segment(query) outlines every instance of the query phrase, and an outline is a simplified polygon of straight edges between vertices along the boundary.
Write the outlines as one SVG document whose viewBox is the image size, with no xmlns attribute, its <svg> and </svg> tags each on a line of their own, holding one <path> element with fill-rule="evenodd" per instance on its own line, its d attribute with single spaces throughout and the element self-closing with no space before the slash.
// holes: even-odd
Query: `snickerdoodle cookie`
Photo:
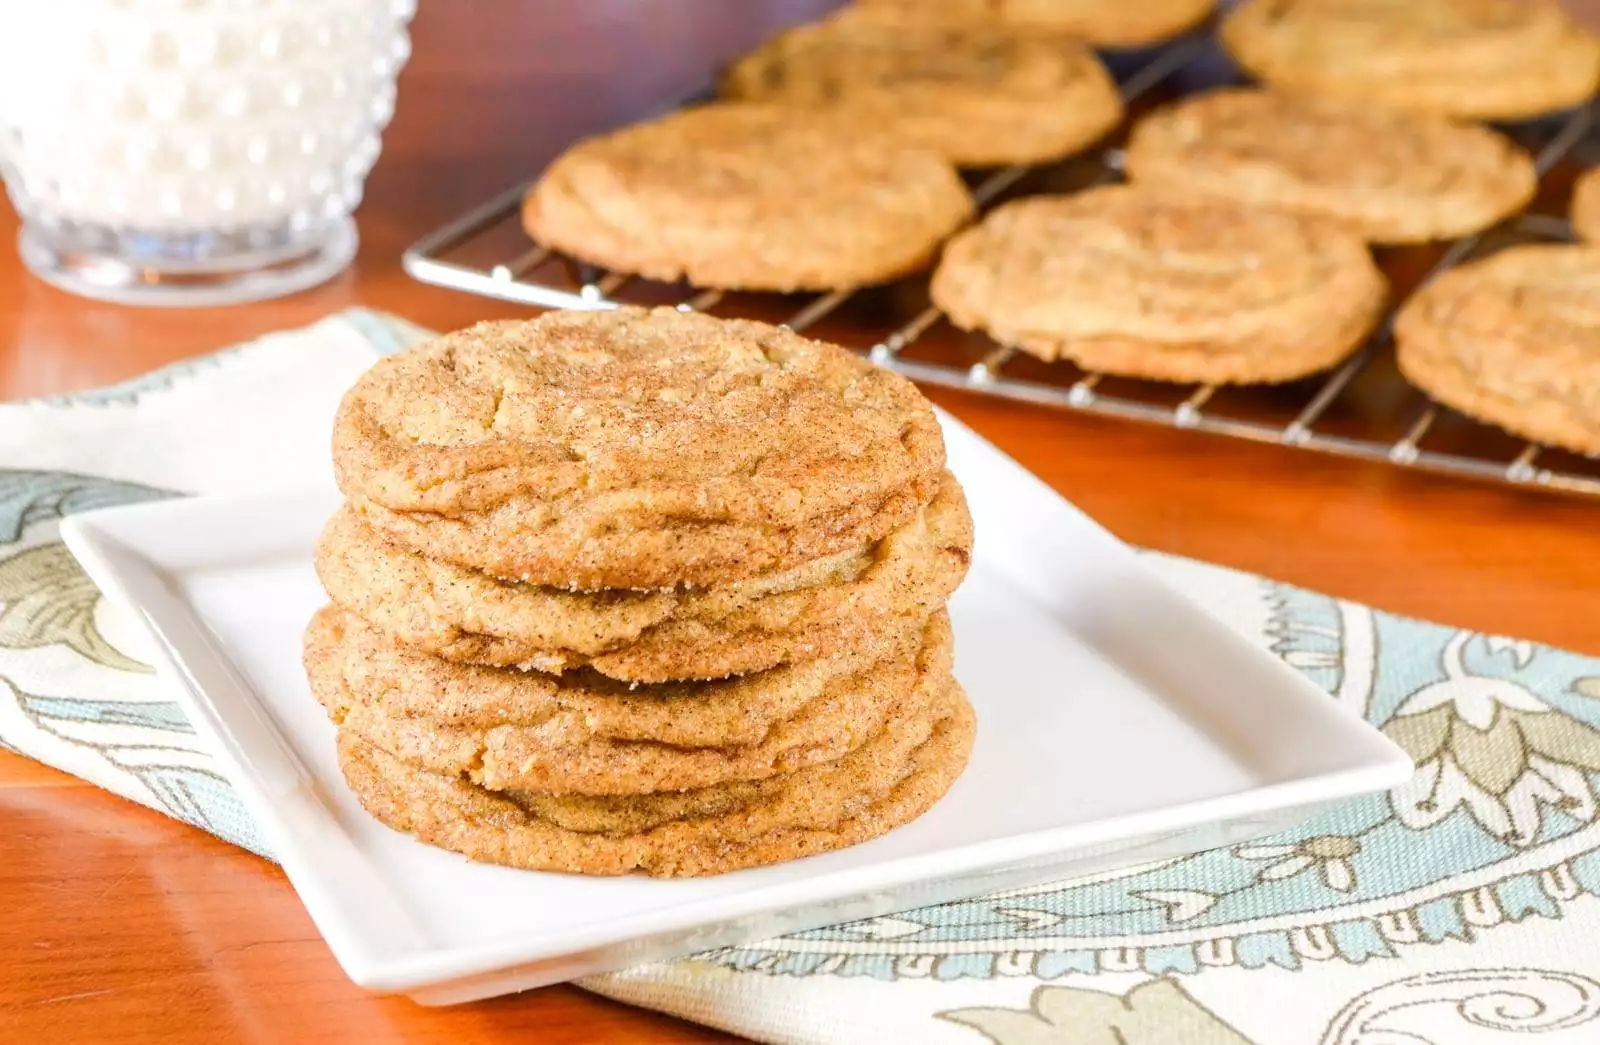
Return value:
<svg viewBox="0 0 1600 1045">
<path fill-rule="evenodd" d="M 898 22 L 846 12 L 826 21 L 794 28 L 774 38 L 726 71 L 719 88 L 726 97 L 823 110 L 860 126 L 865 136 L 927 148 L 962 166 L 1033 163 L 1065 157 L 1094 143 L 1121 120 L 1122 100 L 1108 72 L 1086 44 L 999 23 Z"/>
<path fill-rule="evenodd" d="M 949 683 L 953 652 L 949 621 L 942 611 L 880 661 L 842 651 L 836 656 L 718 682 L 688 683 L 637 690 L 595 675 L 553 682 L 547 677 L 510 670 L 453 664 L 396 646 L 336 613 L 319 615 L 308 630 L 304 658 L 313 693 L 345 732 L 353 732 L 421 770 L 468 777 L 482 787 L 584 795 L 637 795 L 760 779 L 840 757 L 882 729 L 885 723 L 929 704 Z"/>
<path fill-rule="evenodd" d="M 1214 7 L 1214 0 L 857 0 L 856 7 L 864 11 L 892 13 L 908 18 L 935 20 L 991 20 L 1027 28 L 1063 33 L 1103 47 L 1128 48 L 1154 44 L 1188 30 L 1204 20 Z"/>
<path fill-rule="evenodd" d="M 1584 240 L 1593 243 L 1600 242 L 1600 166 L 1584 171 L 1574 184 L 1569 209 L 1569 219 L 1574 231 Z"/>
<path fill-rule="evenodd" d="M 391 718 L 417 720 L 423 724 L 491 729 L 501 725 L 538 726 L 548 738 L 574 742 L 594 739 L 651 742 L 687 747 L 726 747 L 755 745 L 840 680 L 867 672 L 886 660 L 911 664 L 931 638 L 927 621 L 874 650 L 843 648 L 801 663 L 713 683 L 690 682 L 637 687 L 580 670 L 560 675 L 451 664 L 396 642 L 354 616 L 328 605 L 316 614 L 305 635 L 305 662 L 336 709 L 355 702 Z M 933 627 L 932 637 L 942 644 L 942 625 Z"/>
<path fill-rule="evenodd" d="M 724 796 L 661 796 L 630 812 L 626 806 L 580 808 L 570 800 L 544 801 L 517 791 L 492 792 L 459 778 L 420 771 L 353 733 L 341 731 L 337 745 L 342 772 L 357 799 L 377 820 L 430 844 L 457 851 L 472 859 L 530 869 L 613 876 L 639 870 L 658 876 L 706 875 L 799 858 L 855 844 L 885 833 L 922 815 L 947 791 L 966 764 L 976 726 L 970 707 L 952 682 L 931 709 L 900 719 L 845 757 L 806 768 L 766 786 Z M 665 820 L 647 804 L 676 801 L 678 817 Z"/>
<path fill-rule="evenodd" d="M 644 832 L 676 820 L 691 820 L 749 809 L 802 786 L 817 795 L 824 790 L 833 790 L 835 798 L 881 790 L 901 775 L 896 770 L 915 747 L 925 741 L 937 722 L 951 713 L 956 687 L 948 686 L 938 700 L 891 719 L 884 728 L 838 760 L 816 764 L 791 773 L 750 781 L 738 781 L 694 790 L 618 796 L 551 795 L 528 791 L 507 792 L 521 805 L 542 818 L 570 830 L 612 834 Z"/>
<path fill-rule="evenodd" d="M 1333 99 L 1231 88 L 1195 96 L 1152 113 L 1135 126 L 1125 152 L 1126 171 L 1133 182 L 1173 195 L 1221 199 L 1334 219 L 1374 242 L 1395 244 L 1455 238 L 1484 229 L 1527 204 L 1538 186 L 1532 158 L 1511 140 L 1486 128 L 1428 114 L 1404 112 Z"/>
<path fill-rule="evenodd" d="M 333 450 L 336 474 L 352 509 L 374 529 L 426 556 L 532 584 L 576 589 L 653 589 L 733 583 L 861 547 L 911 523 L 943 483 L 944 452 L 938 421 L 916 387 L 845 350 L 758 322 L 726 320 L 669 309 L 555 313 L 529 321 L 480 324 L 375 364 L 346 395 L 336 417 Z"/>
<path fill-rule="evenodd" d="M 1526 119 L 1585 102 L 1600 83 L 1600 40 L 1569 17 L 1555 0 L 1246 0 L 1225 19 L 1219 32 L 1224 45 L 1243 68 L 1274 88 L 1341 98 L 1359 103 L 1494 120 Z"/>
<path fill-rule="evenodd" d="M 586 666 L 612 678 L 648 683 L 749 673 L 843 649 L 869 650 L 913 629 L 944 603 L 965 575 L 971 552 L 972 524 L 959 485 L 947 475 L 932 502 L 910 522 L 879 541 L 774 573 L 718 587 L 653 591 L 578 592 L 497 580 L 486 573 L 426 558 L 381 536 L 353 513 L 343 509 L 329 522 L 317 549 L 317 572 L 333 601 L 410 646 L 450 660 L 558 672 Z"/>
<path fill-rule="evenodd" d="M 311 692 L 332 719 L 345 782 L 372 816 L 425 842 L 514 867 L 600 874 L 702 875 L 805 856 L 872 838 L 923 813 L 963 770 L 973 738 L 973 715 L 953 677 L 953 635 L 945 603 L 968 569 L 973 526 L 931 406 L 911 384 L 842 349 L 771 326 L 668 309 L 551 313 L 529 322 L 483 323 L 377 362 L 344 397 L 334 422 L 333 463 L 346 502 L 325 527 L 315 566 L 334 603 L 315 614 L 305 634 L 304 663 Z"/>
<path fill-rule="evenodd" d="M 1217 201 L 1200 201 L 1133 186 L 1108 186 L 1070 196 L 1029 198 L 1006 204 L 952 242 L 933 280 L 932 298 L 959 328 L 978 329 L 1047 360 L 1069 359 L 1088 369 L 1150 379 L 1192 382 L 1272 383 L 1308 375 L 1336 363 L 1358 346 L 1376 322 L 1387 288 L 1361 238 L 1329 221 Z"/>
<path fill-rule="evenodd" d="M 1397 319 L 1396 333 L 1399 366 L 1407 378 L 1443 404 L 1527 438 L 1589 454 L 1600 454 L 1600 246 L 1531 245 L 1510 248 L 1448 272 L 1408 300 Z"/>
<path fill-rule="evenodd" d="M 724 104 L 688 110 L 577 143 L 549 167 L 525 199 L 524 225 L 536 241 L 586 262 L 663 281 L 685 280 L 699 286 L 774 291 L 823 290 L 886 282 L 927 265 L 941 241 L 970 218 L 973 205 L 956 172 L 943 157 L 783 106 Z"/>
</svg>

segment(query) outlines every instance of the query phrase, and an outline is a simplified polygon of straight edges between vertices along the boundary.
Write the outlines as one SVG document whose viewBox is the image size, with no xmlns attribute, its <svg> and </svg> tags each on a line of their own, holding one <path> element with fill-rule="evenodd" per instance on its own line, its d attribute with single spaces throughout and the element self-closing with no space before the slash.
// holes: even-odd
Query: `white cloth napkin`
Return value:
<svg viewBox="0 0 1600 1045">
<path fill-rule="evenodd" d="M 1420 623 L 1240 573 L 1169 557 L 1153 557 L 1163 575 L 1397 739 L 1420 764 L 1413 781 L 1389 794 L 1352 801 L 1277 839 L 760 942 L 586 980 L 587 989 L 768 1041 L 1052 1045 L 1569 1045 L 1600 1042 L 1600 840 L 1595 786 L 1600 767 L 1600 661 L 1547 647 Z M 136 633 L 99 595 L 57 539 L 58 518 L 79 510 L 163 496 L 300 486 L 328 465 L 328 424 L 339 395 L 370 362 L 426 335 L 402 321 L 358 310 L 96 392 L 0 406 L 0 743 L 270 857 L 179 707 L 144 665 Z"/>
</svg>

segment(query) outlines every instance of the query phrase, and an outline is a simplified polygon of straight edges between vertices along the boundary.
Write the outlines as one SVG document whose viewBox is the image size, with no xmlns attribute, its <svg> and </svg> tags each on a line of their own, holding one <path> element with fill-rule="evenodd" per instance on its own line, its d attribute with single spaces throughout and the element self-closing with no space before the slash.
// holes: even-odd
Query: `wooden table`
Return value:
<svg viewBox="0 0 1600 1045">
<path fill-rule="evenodd" d="M 566 986 L 444 1011 L 367 996 L 346 982 L 278 869 L 263 860 L 24 759 L 0 754 L 0 1040 L 21 1042 L 404 1041 L 676 1042 L 729 1040 L 712 1032 L 615 1005 Z M 363 244 L 358 266 L 326 287 L 281 302 L 200 312 L 135 311 L 74 300 L 26 276 L 10 250 L 0 254 L 0 400 L 97 385 L 357 303 L 392 310 L 435 328 L 450 328 L 518 309 L 418 285 L 401 275 L 397 255 L 417 235 L 533 170 L 577 134 L 636 118 L 697 87 L 711 67 L 781 22 L 828 7 L 826 0 L 587 0 L 478 0 L 470 17 L 424 2 L 415 29 L 415 55 L 402 81 L 399 110 L 360 216 Z M 1130 542 L 1262 573 L 1405 613 L 1600 653 L 1600 504 L 1406 474 L 1384 467 L 937 392 L 935 397 Z M 3 216 L 0 239 L 11 240 L 13 219 Z"/>
</svg>

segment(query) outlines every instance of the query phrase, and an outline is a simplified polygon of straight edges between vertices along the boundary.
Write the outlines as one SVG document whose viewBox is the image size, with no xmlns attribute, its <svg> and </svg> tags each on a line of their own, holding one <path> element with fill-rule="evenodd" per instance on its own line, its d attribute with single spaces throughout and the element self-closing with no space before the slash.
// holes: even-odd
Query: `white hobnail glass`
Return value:
<svg viewBox="0 0 1600 1045">
<path fill-rule="evenodd" d="M 220 304 L 277 296 L 318 284 L 345 268 L 356 252 L 355 210 L 394 106 L 396 74 L 409 56 L 408 26 L 416 0 L 0 0 L 0 170 L 23 223 L 18 246 L 27 267 L 53 284 L 86 296 L 137 304 Z"/>
</svg>

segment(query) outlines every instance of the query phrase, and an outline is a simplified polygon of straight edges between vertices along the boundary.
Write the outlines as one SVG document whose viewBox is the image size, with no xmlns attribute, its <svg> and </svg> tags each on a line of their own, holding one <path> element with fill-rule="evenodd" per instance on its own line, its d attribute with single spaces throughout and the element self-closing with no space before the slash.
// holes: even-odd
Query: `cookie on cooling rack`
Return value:
<svg viewBox="0 0 1600 1045">
<path fill-rule="evenodd" d="M 1507 138 L 1488 129 L 1438 116 L 1384 109 L 1366 104 L 1227 87 L 1189 98 L 1154 112 L 1136 124 L 1125 151 L 1125 168 L 1132 181 L 1172 194 L 1223 199 L 1338 220 L 1372 242 L 1394 244 L 1454 238 L 1482 230 L 1524 206 L 1534 196 L 1538 181 L 1531 156 Z"/>
<path fill-rule="evenodd" d="M 856 0 L 856 8 L 921 20 L 987 20 L 1063 33 L 1102 47 L 1125 48 L 1153 45 L 1199 25 L 1214 9 L 1214 0 Z"/>
<path fill-rule="evenodd" d="M 1600 80 L 1600 40 L 1573 20 L 1552 0 L 1245 0 L 1223 22 L 1219 34 L 1227 50 L 1245 70 L 1274 88 L 1338 97 L 1355 102 L 1492 120 L 1525 120 L 1588 101 Z"/>
<path fill-rule="evenodd" d="M 1579 237 L 1591 243 L 1600 242 L 1600 166 L 1585 171 L 1574 184 L 1569 209 L 1569 222 Z"/>
<path fill-rule="evenodd" d="M 730 98 L 828 110 L 872 140 L 891 139 L 939 153 L 956 164 L 972 166 L 1041 162 L 1065 157 L 1094 143 L 1120 122 L 1123 102 L 1112 78 L 1087 44 L 1001 23 L 954 24 L 932 21 L 908 23 L 848 10 L 828 20 L 783 32 L 731 67 L 721 79 L 720 92 Z"/>
<path fill-rule="evenodd" d="M 681 280 L 709 288 L 780 291 L 820 291 L 886 282 L 926 266 L 941 241 L 970 218 L 973 203 L 952 166 L 935 152 L 891 143 L 842 123 L 782 106 L 725 104 L 700 107 L 580 142 L 552 163 L 528 195 L 522 212 L 526 230 L 543 245 L 604 268 L 669 282 Z"/>
<path fill-rule="evenodd" d="M 1200 201 L 1133 186 L 1108 186 L 1068 196 L 1027 198 L 1004 205 L 952 241 L 933 279 L 932 299 L 959 328 L 980 330 L 1046 360 L 1068 359 L 1089 370 L 1150 379 L 1210 383 L 1275 383 L 1306 376 L 1335 364 L 1359 345 L 1373 327 L 1386 295 L 1386 285 L 1361 238 L 1331 222 L 1220 201 Z"/>
<path fill-rule="evenodd" d="M 1443 404 L 1527 438 L 1587 454 L 1600 454 L 1600 247 L 1544 244 L 1513 247 L 1446 273 L 1409 300 L 1398 315 L 1395 329 L 1399 366 L 1408 379 Z"/>
</svg>

